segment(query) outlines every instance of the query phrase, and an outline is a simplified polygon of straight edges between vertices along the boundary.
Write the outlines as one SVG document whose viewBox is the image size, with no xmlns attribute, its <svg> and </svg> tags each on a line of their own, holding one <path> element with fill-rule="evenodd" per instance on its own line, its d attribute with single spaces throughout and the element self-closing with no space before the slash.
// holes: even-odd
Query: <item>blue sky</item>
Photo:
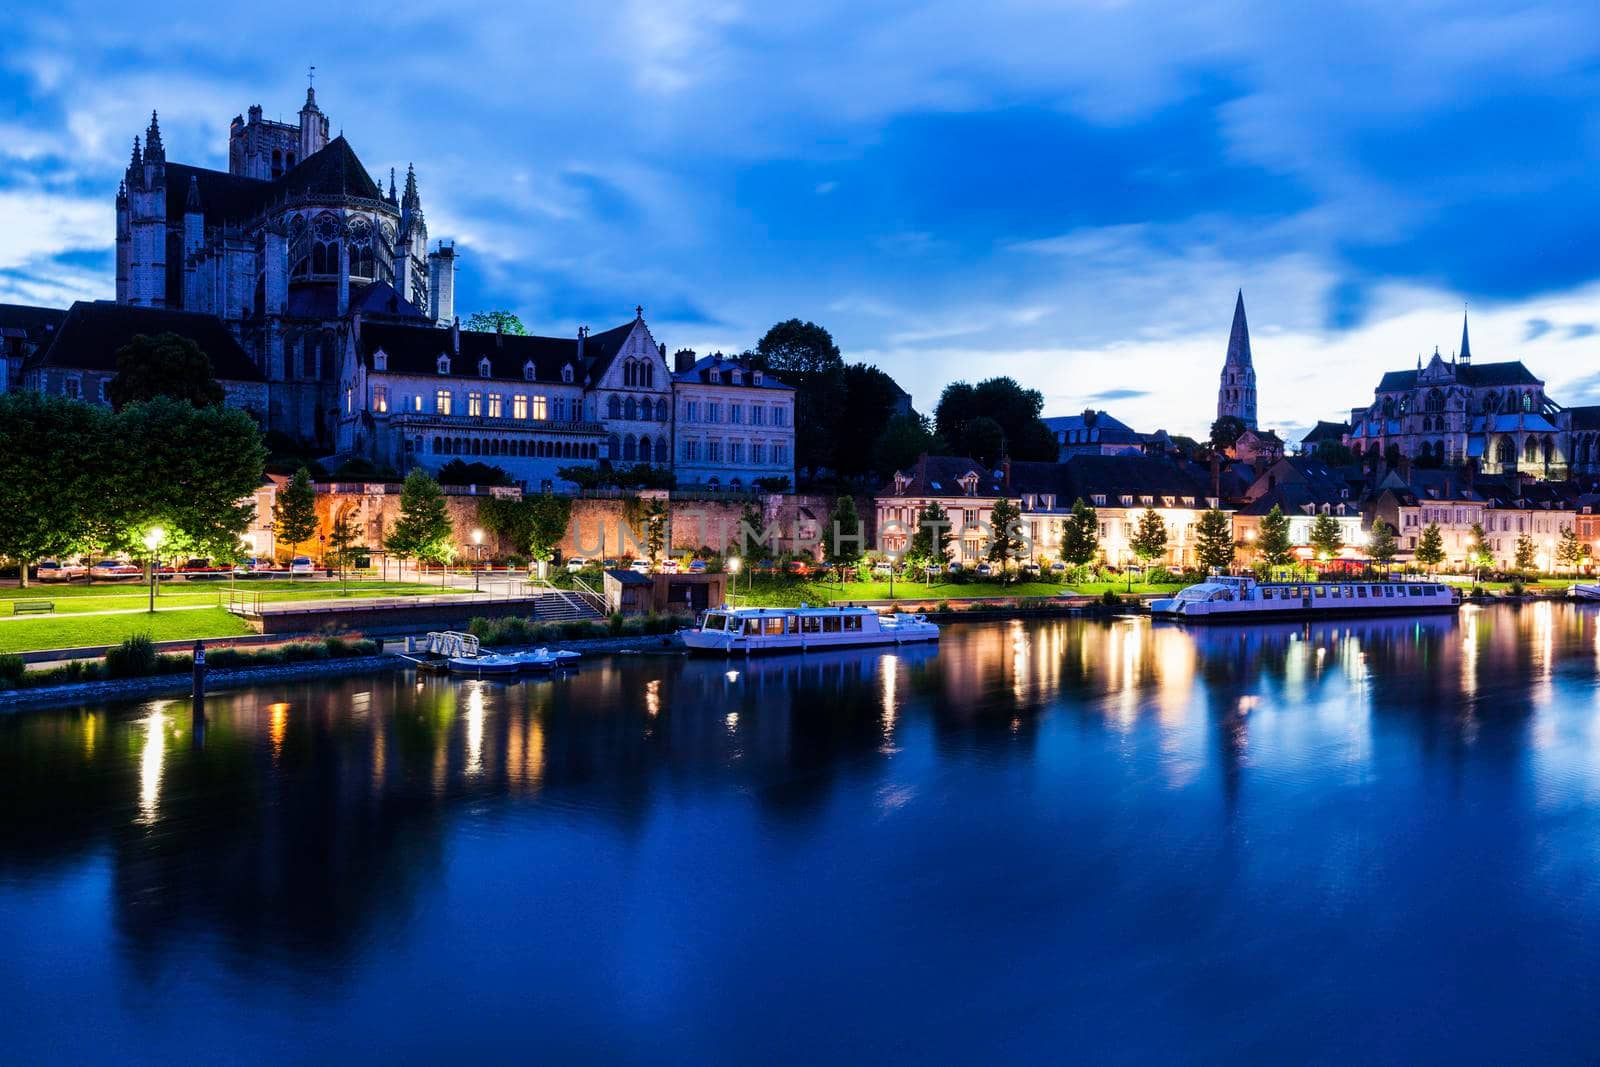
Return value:
<svg viewBox="0 0 1600 1067">
<path fill-rule="evenodd" d="M 1007 372 L 1043 391 L 1050 414 L 1103 405 L 1139 427 L 1199 433 L 1209 422 L 1236 287 L 1246 290 L 1265 422 L 1290 431 L 1365 402 L 1381 371 L 1458 344 L 1462 303 L 1471 303 L 1477 360 L 1523 358 L 1563 403 L 1600 402 L 1600 10 L 1593 4 L 1357 3 L 1326 9 L 1276 3 L 811 3 L 795 6 L 678 0 L 606 5 L 391 4 L 344 12 L 293 0 L 220 14 L 215 5 L 167 4 L 158 29 L 127 6 L 66 2 L 10 8 L 0 69 L 0 299 L 50 303 L 111 295 L 112 195 L 132 137 L 158 108 L 170 159 L 222 167 L 228 120 L 254 102 L 288 119 L 303 101 L 306 65 L 316 64 L 319 102 L 375 175 L 416 162 L 431 234 L 458 242 L 458 310 L 509 306 L 541 333 L 623 322 L 637 302 L 668 347 L 744 349 L 774 320 L 799 315 L 828 325 L 848 356 L 882 365 L 929 411 L 946 381 Z"/>
</svg>

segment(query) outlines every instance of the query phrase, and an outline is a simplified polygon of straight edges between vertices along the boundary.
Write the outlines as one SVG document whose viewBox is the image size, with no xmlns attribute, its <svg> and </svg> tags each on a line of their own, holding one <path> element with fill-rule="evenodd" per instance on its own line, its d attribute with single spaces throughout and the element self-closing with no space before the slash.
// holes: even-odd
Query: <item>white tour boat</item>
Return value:
<svg viewBox="0 0 1600 1067">
<path fill-rule="evenodd" d="M 938 640 L 938 627 L 920 614 L 881 614 L 867 607 L 801 607 L 724 607 L 706 611 L 697 627 L 683 632 L 684 643 L 691 651 L 724 652 L 791 651 L 934 641 Z"/>
<path fill-rule="evenodd" d="M 1149 606 L 1154 616 L 1191 621 L 1291 621 L 1302 618 L 1354 615 L 1401 614 L 1453 611 L 1461 604 L 1458 592 L 1445 584 L 1428 581 L 1355 580 L 1259 583 L 1252 577 L 1217 576 L 1184 589 L 1171 598 L 1153 600 Z"/>
<path fill-rule="evenodd" d="M 1568 597 L 1589 601 L 1600 601 L 1600 584 L 1582 584 L 1576 583 L 1568 587 Z"/>
</svg>

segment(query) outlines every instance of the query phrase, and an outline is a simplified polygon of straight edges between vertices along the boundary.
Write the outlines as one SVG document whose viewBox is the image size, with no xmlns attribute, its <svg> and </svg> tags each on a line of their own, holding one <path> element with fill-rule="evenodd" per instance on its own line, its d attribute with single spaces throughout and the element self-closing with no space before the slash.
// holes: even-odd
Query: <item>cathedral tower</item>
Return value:
<svg viewBox="0 0 1600 1067">
<path fill-rule="evenodd" d="M 1224 366 L 1222 370 L 1218 396 L 1217 417 L 1233 416 L 1239 418 L 1247 428 L 1257 429 L 1257 407 L 1256 386 L 1245 310 L 1240 289 L 1238 294 Z"/>
</svg>

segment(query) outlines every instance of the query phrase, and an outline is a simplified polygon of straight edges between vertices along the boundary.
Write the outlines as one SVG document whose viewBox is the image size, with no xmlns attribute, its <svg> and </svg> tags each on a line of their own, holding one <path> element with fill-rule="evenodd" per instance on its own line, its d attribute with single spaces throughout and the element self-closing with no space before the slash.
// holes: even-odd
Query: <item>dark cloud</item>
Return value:
<svg viewBox="0 0 1600 1067">
<path fill-rule="evenodd" d="M 1553 326 L 1548 320 L 1541 318 L 1530 318 L 1525 322 L 1524 342 L 1530 342 L 1544 336 L 1552 330 Z"/>
<path fill-rule="evenodd" d="M 1085 399 L 1090 403 L 1104 403 L 1125 400 L 1136 399 L 1152 395 L 1148 390 L 1128 388 L 1115 388 L 1090 395 Z"/>
</svg>

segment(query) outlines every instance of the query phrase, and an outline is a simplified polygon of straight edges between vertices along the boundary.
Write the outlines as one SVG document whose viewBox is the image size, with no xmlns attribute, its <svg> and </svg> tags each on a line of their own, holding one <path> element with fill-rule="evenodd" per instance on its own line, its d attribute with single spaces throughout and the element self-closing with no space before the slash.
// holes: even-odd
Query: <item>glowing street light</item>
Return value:
<svg viewBox="0 0 1600 1067">
<path fill-rule="evenodd" d="M 737 584 L 737 576 L 740 570 L 742 561 L 739 557 L 735 556 L 728 558 L 725 562 L 725 568 L 729 574 L 733 575 L 733 584 L 736 591 Z"/>
<path fill-rule="evenodd" d="M 144 543 L 147 548 L 147 564 L 150 582 L 148 612 L 153 613 L 155 609 L 154 601 L 157 587 L 157 575 L 156 568 L 158 548 L 165 538 L 165 532 L 160 526 L 154 526 L 147 531 L 144 538 Z"/>
<path fill-rule="evenodd" d="M 475 555 L 478 566 L 474 568 L 474 588 L 475 592 L 479 591 L 479 584 L 482 560 L 482 545 L 485 532 L 480 528 L 474 528 L 471 534 L 474 545 Z"/>
</svg>

